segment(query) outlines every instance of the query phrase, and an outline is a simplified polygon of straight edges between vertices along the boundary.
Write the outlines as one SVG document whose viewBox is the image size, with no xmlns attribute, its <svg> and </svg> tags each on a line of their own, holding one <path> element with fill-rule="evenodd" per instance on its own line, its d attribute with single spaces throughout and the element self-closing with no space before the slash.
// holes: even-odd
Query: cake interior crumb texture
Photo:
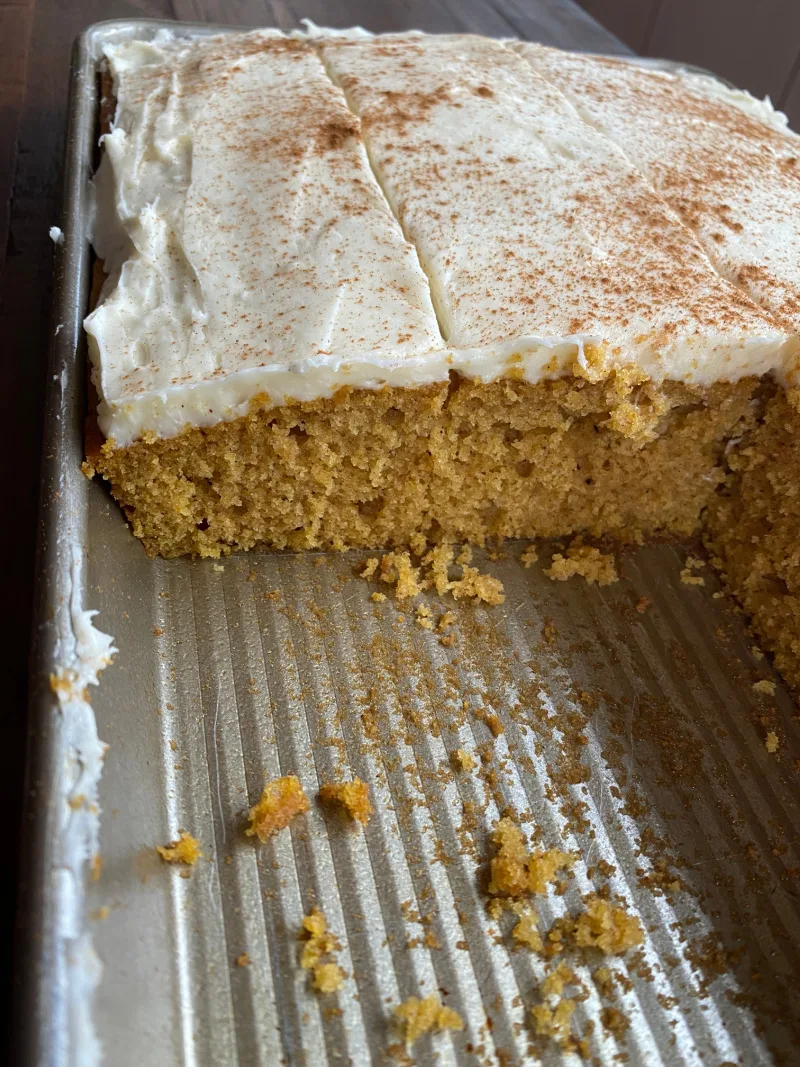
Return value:
<svg viewBox="0 0 800 1067">
<path fill-rule="evenodd" d="M 316 549 L 407 545 L 420 535 L 431 542 L 468 541 L 480 544 L 495 538 L 564 536 L 580 530 L 632 542 L 660 534 L 689 535 L 698 532 L 701 514 L 724 479 L 725 441 L 752 426 L 763 399 L 761 385 L 751 379 L 699 389 L 677 383 L 631 387 L 615 375 L 602 383 L 566 378 L 534 384 L 506 379 L 486 385 L 454 377 L 450 384 L 416 389 L 340 390 L 334 398 L 270 408 L 267 399 L 254 404 L 246 417 L 209 428 L 192 428 L 173 438 L 145 438 L 121 450 L 106 442 L 91 463 L 110 481 L 134 529 L 151 554 L 212 556 L 262 545 L 277 549 Z"/>
<path fill-rule="evenodd" d="M 527 50 L 525 59 L 500 43 L 472 37 L 357 40 L 311 45 L 250 36 L 248 57 L 261 67 L 287 159 L 253 146 L 246 159 L 253 181 L 252 206 L 218 169 L 219 142 L 204 119 L 204 79 L 228 90 L 242 122 L 260 91 L 236 58 L 236 44 L 208 45 L 208 69 L 181 52 L 190 77 L 176 94 L 205 138 L 171 177 L 165 263 L 188 233 L 202 250 L 211 236 L 224 251 L 193 274 L 182 258 L 178 267 L 219 297 L 216 320 L 181 306 L 185 329 L 166 311 L 180 284 L 154 298 L 146 261 L 137 253 L 134 270 L 112 269 L 91 329 L 101 435 L 90 415 L 85 472 L 103 475 L 149 555 L 215 557 L 242 550 L 393 548 L 580 534 L 629 542 L 700 535 L 787 681 L 800 688 L 800 393 L 797 382 L 800 272 L 784 246 L 796 212 L 775 209 L 796 186 L 797 138 L 762 110 L 746 123 L 721 88 L 702 100 L 703 115 L 728 118 L 704 132 L 708 154 L 722 158 L 730 141 L 751 185 L 740 199 L 718 167 L 698 186 L 691 151 L 661 152 L 674 120 L 677 146 L 692 143 L 691 114 L 673 106 L 687 86 L 637 71 L 629 91 L 625 73 L 575 60 L 563 97 L 558 85 L 559 53 Z M 136 121 L 139 88 L 172 85 L 155 46 L 136 59 L 105 159 L 120 167 L 138 142 L 123 126 Z M 308 804 L 289 783 L 285 797 L 262 797 L 250 831 L 263 838 Z M 581 573 L 604 584 L 617 578 L 607 558 L 589 545 L 554 561 L 552 578 Z M 241 252 L 260 215 L 259 198 L 270 205 L 273 258 L 245 270 Z M 275 71 L 291 74 L 320 107 L 287 112 Z M 650 127 L 629 135 L 626 99 L 646 92 Z M 155 341 L 175 328 L 186 351 L 174 367 Z M 207 221 L 202 174 L 234 236 Z M 584 120 L 567 100 L 584 82 L 598 86 Z M 243 393 L 245 381 L 266 381 L 277 366 L 283 391 Z M 160 189 L 160 161 L 146 151 L 136 165 Z M 772 154 L 763 166 L 751 167 L 754 129 Z M 714 219 L 681 209 L 689 187 Z M 115 375 L 119 396 L 104 396 L 99 368 Z M 229 338 L 235 311 L 239 339 L 217 352 L 214 338 Z M 303 228 L 291 230 L 292 205 L 304 205 Z M 149 185 L 142 179 L 143 216 L 151 221 Z M 131 438 L 115 442 L 111 420 Z"/>
</svg>

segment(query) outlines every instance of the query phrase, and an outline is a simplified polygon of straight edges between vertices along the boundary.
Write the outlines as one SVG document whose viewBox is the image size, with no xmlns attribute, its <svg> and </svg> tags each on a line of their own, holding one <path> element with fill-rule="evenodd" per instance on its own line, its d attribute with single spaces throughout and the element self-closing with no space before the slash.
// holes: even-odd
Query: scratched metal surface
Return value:
<svg viewBox="0 0 800 1067">
<path fill-rule="evenodd" d="M 766 661 L 754 658 L 743 623 L 707 568 L 704 587 L 681 584 L 685 548 L 643 547 L 621 560 L 622 581 L 601 590 L 579 581 L 551 583 L 539 564 L 523 569 L 516 544 L 497 559 L 475 558 L 505 583 L 506 604 L 486 609 L 427 598 L 434 615 L 454 611 L 456 642 L 448 649 L 395 602 L 372 603 L 375 585 L 353 575 L 359 555 L 250 555 L 224 561 L 147 560 L 102 485 L 82 482 L 70 490 L 85 539 L 85 602 L 121 650 L 93 699 L 100 736 L 110 745 L 101 782 L 103 874 L 88 892 L 93 935 L 104 972 L 92 1013 L 110 1064 L 378 1064 L 391 1041 L 390 1007 L 411 995 L 437 991 L 465 1018 L 465 1032 L 421 1040 L 412 1052 L 419 1064 L 559 1063 L 564 1057 L 551 1045 L 533 1053 L 529 1010 L 544 972 L 537 956 L 512 949 L 508 929 L 485 913 L 487 831 L 507 807 L 523 815 L 544 845 L 573 849 L 581 855 L 567 893 L 537 900 L 543 927 L 578 906 L 581 895 L 606 885 L 640 917 L 647 933 L 643 953 L 613 963 L 630 981 L 614 1002 L 631 1023 L 620 1039 L 603 1027 L 601 998 L 585 965 L 575 964 L 589 992 L 574 1016 L 600 1063 L 624 1054 L 633 1064 L 764 1064 L 792 1055 L 800 1040 L 797 992 L 800 926 L 797 902 L 799 799 L 793 760 L 800 755 L 795 708 Z M 263 847 L 242 835 L 247 812 L 268 778 L 296 773 L 312 798 L 321 782 L 355 774 L 370 784 L 375 812 L 364 833 L 352 833 L 316 806 Z M 299 968 L 296 936 L 304 912 L 316 902 L 344 946 L 338 960 L 349 976 L 341 993 L 321 1000 Z M 96 30 L 76 60 L 83 73 L 71 167 L 86 167 L 96 98 L 88 49 L 120 26 Z M 183 828 L 201 840 L 205 856 L 188 879 L 158 861 L 153 847 L 175 837 Z M 460 747 L 485 757 L 473 773 L 452 774 L 448 757 Z M 84 257 L 67 333 L 77 339 L 88 262 Z M 63 412 L 75 421 L 82 372 L 75 362 Z M 778 682 L 774 697 L 752 691 L 760 677 Z M 495 738 L 484 721 L 487 710 L 497 714 L 505 731 Z M 768 729 L 781 738 L 777 754 L 765 750 Z M 147 34 L 147 24 L 131 23 L 125 32 Z"/>
</svg>

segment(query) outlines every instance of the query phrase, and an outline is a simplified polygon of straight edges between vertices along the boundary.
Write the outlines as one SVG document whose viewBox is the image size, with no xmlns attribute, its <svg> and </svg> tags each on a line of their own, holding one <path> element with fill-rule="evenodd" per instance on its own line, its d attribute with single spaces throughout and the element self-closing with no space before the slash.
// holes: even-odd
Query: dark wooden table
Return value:
<svg viewBox="0 0 800 1067">
<path fill-rule="evenodd" d="M 116 18 L 158 18 L 292 29 L 306 16 L 321 25 L 341 27 L 361 25 L 375 32 L 421 29 L 431 32 L 473 32 L 496 36 L 514 36 L 587 51 L 621 52 L 627 49 L 570 0 L 271 0 L 0 0 L 0 412 L 0 444 L 3 510 L 0 531 L 4 569 L 2 606 L 7 636 L 0 642 L 5 722 L 0 751 L 0 792 L 5 828 L 0 856 L 0 974 L 11 975 L 12 939 L 26 727 L 26 666 L 30 634 L 43 402 L 49 337 L 53 246 L 47 230 L 59 218 L 61 165 L 67 104 L 68 69 L 72 43 L 78 33 L 94 21 Z M 4 1012 L 4 1030 L 11 1020 Z"/>
</svg>

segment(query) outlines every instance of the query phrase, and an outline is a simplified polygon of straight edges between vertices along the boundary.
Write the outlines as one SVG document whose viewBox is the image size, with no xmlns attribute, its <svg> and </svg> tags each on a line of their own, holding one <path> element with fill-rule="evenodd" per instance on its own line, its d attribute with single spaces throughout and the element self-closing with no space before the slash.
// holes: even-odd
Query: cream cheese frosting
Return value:
<svg viewBox="0 0 800 1067">
<path fill-rule="evenodd" d="M 242 414 L 253 395 L 265 391 L 278 403 L 287 395 L 307 397 L 331 391 L 340 380 L 368 384 L 382 360 L 397 368 L 443 348 L 425 277 L 370 171 L 355 120 L 308 44 L 266 32 L 187 43 L 163 37 L 152 43 L 130 42 L 107 50 L 118 104 L 113 131 L 103 138 L 104 158 L 96 179 L 97 219 L 92 239 L 110 275 L 103 300 L 86 321 L 93 358 L 101 430 L 123 445 L 146 429 L 168 436 L 189 423 L 204 425 Z"/>
<path fill-rule="evenodd" d="M 538 72 L 565 94 L 591 125 L 619 146 L 700 240 L 718 271 L 762 306 L 796 329 L 800 327 L 800 137 L 788 129 L 786 117 L 769 104 L 705 76 L 686 71 L 668 72 L 607 58 L 568 53 L 519 41 L 513 46 Z"/>
<path fill-rule="evenodd" d="M 121 446 L 146 433 L 170 437 L 188 425 L 205 426 L 244 415 L 254 396 L 266 393 L 273 404 L 330 396 L 340 387 L 414 386 L 445 380 L 451 370 L 486 382 L 510 372 L 531 381 L 576 371 L 593 377 L 625 364 L 643 377 L 683 379 L 701 384 L 772 372 L 783 378 L 796 360 L 797 336 L 720 277 L 697 241 L 615 144 L 581 119 L 573 105 L 511 48 L 480 37 L 286 37 L 271 30 L 189 42 L 161 33 L 151 42 L 133 41 L 107 49 L 118 107 L 97 176 L 93 243 L 109 274 L 100 303 L 86 321 L 101 430 Z"/>
</svg>

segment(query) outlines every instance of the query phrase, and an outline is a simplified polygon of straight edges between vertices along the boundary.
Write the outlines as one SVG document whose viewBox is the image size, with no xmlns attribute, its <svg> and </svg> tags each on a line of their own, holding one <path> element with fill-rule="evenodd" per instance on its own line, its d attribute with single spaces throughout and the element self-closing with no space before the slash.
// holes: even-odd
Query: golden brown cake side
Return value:
<svg viewBox="0 0 800 1067">
<path fill-rule="evenodd" d="M 800 389 L 779 392 L 768 404 L 762 423 L 732 448 L 728 460 L 731 471 L 724 491 L 714 496 L 706 517 L 705 541 L 733 591 L 749 615 L 765 647 L 774 653 L 776 666 L 790 684 L 800 689 L 800 478 Z"/>
<path fill-rule="evenodd" d="M 631 385 L 614 374 L 599 384 L 575 377 L 532 384 L 507 378 L 487 385 L 454 377 L 451 383 L 417 389 L 341 390 L 332 398 L 271 408 L 266 397 L 253 403 L 247 416 L 206 429 L 192 428 L 173 438 L 146 437 L 123 449 L 108 441 L 90 464 L 106 478 L 149 554 L 214 556 L 257 546 L 296 549 L 407 545 L 420 534 L 429 540 L 484 542 L 492 538 L 566 535 L 581 530 L 631 541 L 643 536 L 697 533 L 700 515 L 724 477 L 723 457 L 726 441 L 755 423 L 757 379 L 700 388 L 678 383 Z"/>
</svg>

